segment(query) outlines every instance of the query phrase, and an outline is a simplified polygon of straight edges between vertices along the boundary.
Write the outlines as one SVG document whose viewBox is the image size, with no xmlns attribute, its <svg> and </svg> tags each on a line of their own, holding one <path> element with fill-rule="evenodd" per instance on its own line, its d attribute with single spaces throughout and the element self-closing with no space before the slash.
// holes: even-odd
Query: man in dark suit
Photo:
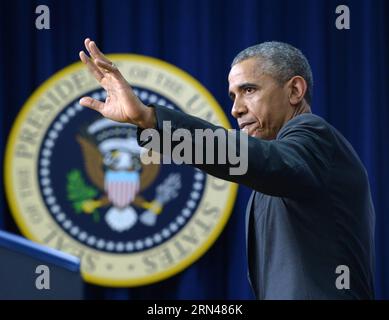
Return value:
<svg viewBox="0 0 389 320">
<path fill-rule="evenodd" d="M 249 186 L 254 190 L 249 202 L 246 214 L 246 227 L 249 279 L 257 299 L 374 299 L 373 273 L 374 269 L 374 213 L 366 171 L 352 147 L 340 133 L 323 119 L 311 113 L 311 105 L 313 83 L 311 70 L 307 60 L 299 50 L 287 44 L 276 42 L 268 42 L 245 49 L 234 59 L 229 76 L 229 94 L 233 102 L 232 114 L 237 120 L 242 133 L 248 135 L 247 172 L 241 175 L 230 175 L 229 165 L 196 164 L 199 168 L 217 177 Z M 107 92 L 105 104 L 90 97 L 82 97 L 80 104 L 100 112 L 103 116 L 118 121 L 132 123 L 143 129 L 152 128 L 164 135 L 163 121 L 170 121 L 172 129 L 184 128 L 193 133 L 195 129 L 208 129 L 215 130 L 220 128 L 201 119 L 159 106 L 146 106 L 141 103 L 116 67 L 98 49 L 94 42 L 86 38 L 85 45 L 92 58 L 81 52 L 79 56 Z M 196 151 L 196 141 L 191 141 Z"/>
</svg>

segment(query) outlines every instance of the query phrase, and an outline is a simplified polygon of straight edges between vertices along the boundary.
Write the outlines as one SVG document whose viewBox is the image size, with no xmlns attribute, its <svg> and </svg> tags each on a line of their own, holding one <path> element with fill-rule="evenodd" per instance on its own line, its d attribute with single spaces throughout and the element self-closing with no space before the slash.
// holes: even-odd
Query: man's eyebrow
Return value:
<svg viewBox="0 0 389 320">
<path fill-rule="evenodd" d="M 255 88 L 259 87 L 258 84 L 246 82 L 247 83 L 244 83 L 238 86 L 239 91 L 240 90 L 248 88 Z"/>
<path fill-rule="evenodd" d="M 259 86 L 260 85 L 253 83 L 248 82 L 240 84 L 237 88 L 239 89 L 237 90 L 243 90 L 247 88 L 258 88 Z M 229 91 L 228 94 L 231 98 L 234 98 L 232 97 L 236 95 L 231 91 Z"/>
</svg>

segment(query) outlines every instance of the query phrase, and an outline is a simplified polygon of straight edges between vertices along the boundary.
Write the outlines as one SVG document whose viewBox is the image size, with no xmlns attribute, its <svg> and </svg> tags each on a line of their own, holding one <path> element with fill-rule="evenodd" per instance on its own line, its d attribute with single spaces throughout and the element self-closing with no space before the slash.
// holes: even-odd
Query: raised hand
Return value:
<svg viewBox="0 0 389 320">
<path fill-rule="evenodd" d="M 105 102 L 102 102 L 91 97 L 83 97 L 79 100 L 81 105 L 97 111 L 105 117 L 115 121 L 132 123 L 143 128 L 150 128 L 155 126 L 155 117 L 153 109 L 146 106 L 139 100 L 128 83 L 115 65 L 108 59 L 104 55 L 98 48 L 94 41 L 87 38 L 84 43 L 86 49 L 90 55 L 90 57 L 83 51 L 79 52 L 80 59 L 88 68 L 91 73 L 106 91 L 107 95 Z"/>
</svg>

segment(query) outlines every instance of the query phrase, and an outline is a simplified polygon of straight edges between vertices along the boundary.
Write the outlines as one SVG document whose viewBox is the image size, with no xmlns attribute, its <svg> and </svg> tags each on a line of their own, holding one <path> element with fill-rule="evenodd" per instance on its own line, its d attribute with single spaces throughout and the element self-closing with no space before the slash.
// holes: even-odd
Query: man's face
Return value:
<svg viewBox="0 0 389 320">
<path fill-rule="evenodd" d="M 237 120 L 240 128 L 249 135 L 268 140 L 275 139 L 278 132 L 285 123 L 290 119 L 293 112 L 293 108 L 289 102 L 289 91 L 286 85 L 282 86 L 272 77 L 263 73 L 260 60 L 256 58 L 249 58 L 233 66 L 230 71 L 228 79 L 229 81 L 229 95 L 233 101 L 232 114 Z"/>
</svg>

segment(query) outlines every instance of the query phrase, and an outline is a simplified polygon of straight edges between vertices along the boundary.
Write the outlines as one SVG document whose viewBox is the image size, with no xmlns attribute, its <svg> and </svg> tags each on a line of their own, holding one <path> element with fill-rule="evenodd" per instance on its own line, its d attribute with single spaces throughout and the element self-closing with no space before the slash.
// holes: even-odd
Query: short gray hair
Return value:
<svg viewBox="0 0 389 320">
<path fill-rule="evenodd" d="M 270 42 L 266 42 L 249 47 L 240 52 L 234 59 L 231 65 L 231 67 L 244 60 L 254 57 L 261 59 L 263 63 L 262 67 L 264 72 L 272 77 L 282 85 L 295 76 L 300 76 L 304 78 L 307 83 L 307 90 L 305 96 L 306 102 L 310 105 L 312 100 L 313 80 L 312 71 L 307 59 L 300 50 L 286 43 L 272 41 Z"/>
</svg>

